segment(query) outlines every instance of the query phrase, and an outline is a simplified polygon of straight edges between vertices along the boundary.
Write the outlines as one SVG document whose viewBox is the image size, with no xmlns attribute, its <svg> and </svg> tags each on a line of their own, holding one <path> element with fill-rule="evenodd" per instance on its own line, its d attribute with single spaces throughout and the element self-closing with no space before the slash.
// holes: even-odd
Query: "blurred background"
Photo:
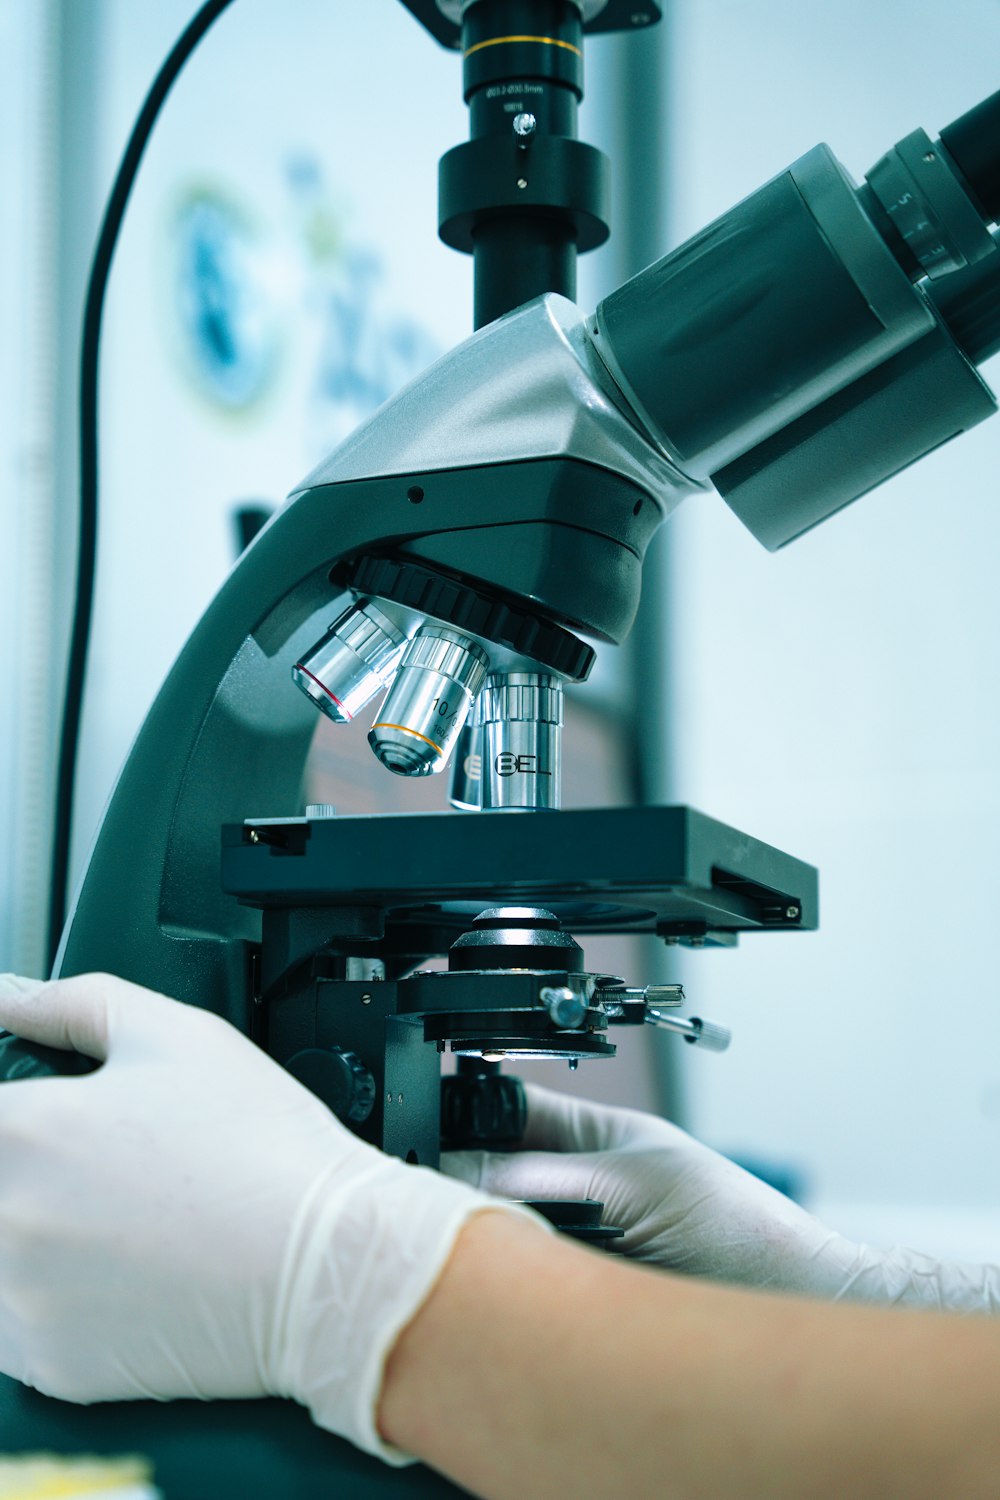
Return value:
<svg viewBox="0 0 1000 1500">
<path fill-rule="evenodd" d="M 791 1184 L 816 1211 L 847 1234 L 973 1258 L 1000 1254 L 1000 1027 L 996 949 L 1000 831 L 999 421 L 947 446 L 775 557 L 763 551 L 714 495 L 687 500 L 653 544 L 641 620 L 628 648 L 602 651 L 593 681 L 572 699 L 566 749 L 567 804 L 684 801 L 821 868 L 821 932 L 748 935 L 734 951 L 586 950 L 591 967 L 627 968 L 630 982 L 682 979 L 694 1010 L 732 1025 L 737 1039 L 723 1058 L 627 1031 L 621 1059 L 547 1081 L 672 1114 L 711 1143 Z M 238 0 L 210 32 L 173 90 L 141 170 L 112 272 L 102 359 L 100 548 L 72 850 L 78 875 L 127 747 L 174 656 L 252 528 L 364 415 L 471 330 L 471 265 L 436 240 L 437 158 L 468 135 L 457 58 L 437 47 L 396 0 Z M 192 0 L 0 0 L 0 969 L 43 972 L 54 766 L 76 551 L 76 380 L 83 293 L 101 212 L 132 122 L 158 66 L 197 7 Z M 584 308 L 825 139 L 856 179 L 917 124 L 933 134 L 997 87 L 1000 2 L 849 0 L 825 8 L 786 0 L 669 0 L 659 29 L 590 43 L 580 134 L 613 156 L 615 200 L 612 244 L 580 264 Z M 403 784 L 378 770 L 359 725 L 339 732 L 323 721 L 314 747 L 310 798 L 365 812 L 444 805 L 446 787 Z"/>
</svg>

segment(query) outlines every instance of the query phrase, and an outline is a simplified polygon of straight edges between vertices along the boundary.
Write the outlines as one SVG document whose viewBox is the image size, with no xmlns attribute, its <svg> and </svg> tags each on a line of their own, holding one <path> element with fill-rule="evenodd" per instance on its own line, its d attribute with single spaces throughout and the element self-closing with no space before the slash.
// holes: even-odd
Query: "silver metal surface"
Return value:
<svg viewBox="0 0 1000 1500">
<path fill-rule="evenodd" d="M 482 693 L 461 731 L 454 754 L 452 765 L 452 777 L 449 799 L 452 806 L 462 811 L 476 811 L 482 808 L 482 733 L 478 723 L 478 707 Z"/>
<path fill-rule="evenodd" d="M 385 685 L 405 646 L 405 636 L 372 601 L 350 607 L 336 620 L 319 642 L 292 668 L 292 679 L 320 710 L 335 722 L 349 722 Z"/>
<path fill-rule="evenodd" d="M 389 769 L 400 775 L 422 775 L 440 772 L 457 741 L 490 664 L 486 653 L 476 642 L 456 631 L 431 625 L 418 632 L 405 649 L 397 672 L 368 737 L 376 756 Z"/>
<path fill-rule="evenodd" d="M 647 1023 L 683 1036 L 690 1044 L 698 1045 L 709 1051 L 720 1052 L 727 1050 L 731 1042 L 732 1034 L 730 1029 L 720 1024 L 697 1017 L 685 1018 L 666 1015 L 656 1010 L 649 1010 L 644 1018 Z"/>
<path fill-rule="evenodd" d="M 445 453 L 449 469 L 518 462 L 531 458 L 560 457 L 576 458 L 609 470 L 655 494 L 665 517 L 692 489 L 707 488 L 686 477 L 645 434 L 595 349 L 582 313 L 566 299 L 552 293 L 522 307 L 477 332 L 395 396 L 303 480 L 292 495 L 350 479 L 441 470 Z"/>
<path fill-rule="evenodd" d="M 554 1025 L 562 1029 L 576 1029 L 581 1025 L 586 1015 L 587 1004 L 583 996 L 567 986 L 543 986 L 539 993 L 540 1002 L 545 1006 Z"/>
<path fill-rule="evenodd" d="M 305 813 L 306 819 L 321 819 L 332 818 L 336 816 L 336 805 L 328 803 L 311 803 L 306 806 Z"/>
<path fill-rule="evenodd" d="M 674 1006 L 682 1004 L 685 998 L 683 986 L 679 984 L 654 984 L 645 987 L 644 996 L 648 1006 Z"/>
<path fill-rule="evenodd" d="M 475 717 L 482 734 L 482 761 L 481 804 L 484 809 L 508 808 L 542 810 L 560 807 L 562 687 L 558 679 L 544 673 L 512 672 L 490 674 L 480 694 Z"/>
<path fill-rule="evenodd" d="M 685 998 L 683 986 L 679 984 L 663 985 L 654 984 L 646 987 L 634 987 L 624 986 L 613 989 L 601 989 L 601 1004 L 609 1019 L 620 1019 L 626 1015 L 626 1007 L 644 1005 L 659 1007 L 663 1006 L 672 1007 L 681 1005 Z"/>
<path fill-rule="evenodd" d="M 516 115 L 512 122 L 513 133 L 522 141 L 527 142 L 536 130 L 537 122 L 535 115 L 529 112 L 523 112 Z"/>
</svg>

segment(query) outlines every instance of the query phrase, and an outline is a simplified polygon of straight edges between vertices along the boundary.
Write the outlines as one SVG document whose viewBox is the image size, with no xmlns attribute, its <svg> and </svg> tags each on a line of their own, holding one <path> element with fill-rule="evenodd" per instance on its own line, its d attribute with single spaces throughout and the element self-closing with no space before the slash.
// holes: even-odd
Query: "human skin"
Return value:
<svg viewBox="0 0 1000 1500">
<path fill-rule="evenodd" d="M 820 1302 L 721 1286 L 627 1264 L 498 1215 L 484 1214 L 467 1224 L 432 1295 L 399 1338 L 387 1364 L 379 1415 L 381 1434 L 486 1500 L 552 1500 L 656 1497 L 662 1500 L 886 1500 L 994 1500 L 1000 1489 L 1000 1327 L 988 1319 Z"/>
</svg>

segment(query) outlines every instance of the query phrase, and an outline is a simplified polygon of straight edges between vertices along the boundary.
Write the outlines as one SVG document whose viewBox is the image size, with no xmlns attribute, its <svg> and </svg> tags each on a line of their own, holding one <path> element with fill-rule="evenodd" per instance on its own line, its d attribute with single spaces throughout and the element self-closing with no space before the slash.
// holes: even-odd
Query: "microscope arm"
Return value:
<svg viewBox="0 0 1000 1500">
<path fill-rule="evenodd" d="M 386 405 L 296 492 L 245 553 L 194 630 L 148 714 L 115 788 L 66 928 L 55 972 L 109 971 L 221 1012 L 246 1031 L 249 1006 L 248 943 L 259 937 L 259 917 L 222 893 L 219 875 L 219 826 L 252 816 L 302 812 L 302 771 L 318 716 L 291 680 L 290 667 L 344 603 L 346 561 L 365 556 L 411 557 L 462 577 L 545 618 L 615 642 L 625 637 L 638 601 L 642 554 L 655 527 L 692 486 L 629 420 L 572 304 L 555 297 L 537 301 L 473 336 Z"/>
<path fill-rule="evenodd" d="M 386 560 L 456 582 L 531 622 L 618 643 L 627 635 L 638 605 L 643 554 L 654 530 L 685 494 L 712 483 L 765 546 L 779 547 L 919 457 L 994 412 L 996 404 L 972 362 L 993 351 L 1000 328 L 1000 254 L 988 227 L 1000 209 L 994 169 L 1000 154 L 1000 95 L 947 128 L 937 143 L 918 130 L 887 153 L 859 191 L 825 146 L 816 148 L 699 235 L 606 298 L 589 321 L 561 296 L 542 297 L 481 330 L 394 398 L 307 479 L 244 556 L 192 635 L 149 714 L 113 796 L 63 941 L 58 972 L 104 968 L 219 1010 L 246 1026 L 247 950 L 256 922 L 219 891 L 217 841 L 220 824 L 301 811 L 301 772 L 314 725 L 313 711 L 288 681 L 292 664 L 343 604 L 359 561 Z"/>
</svg>

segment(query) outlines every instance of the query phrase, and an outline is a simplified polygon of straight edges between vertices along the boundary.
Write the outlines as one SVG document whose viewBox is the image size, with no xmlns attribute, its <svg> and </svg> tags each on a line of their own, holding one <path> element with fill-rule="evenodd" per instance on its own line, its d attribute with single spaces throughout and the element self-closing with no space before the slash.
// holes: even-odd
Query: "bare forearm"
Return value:
<svg viewBox="0 0 1000 1500">
<path fill-rule="evenodd" d="M 383 1435 L 489 1500 L 562 1500 L 566 1493 L 603 1500 L 626 1487 L 630 1495 L 743 1500 L 850 1496 L 855 1500 L 905 1494 L 909 1500 L 995 1496 L 1000 1465 L 1000 1327 L 985 1320 L 828 1305 L 740 1291 L 639 1269 L 540 1234 L 534 1227 L 488 1213 L 468 1225 L 434 1294 L 398 1342 L 388 1368 L 381 1410 Z"/>
</svg>

